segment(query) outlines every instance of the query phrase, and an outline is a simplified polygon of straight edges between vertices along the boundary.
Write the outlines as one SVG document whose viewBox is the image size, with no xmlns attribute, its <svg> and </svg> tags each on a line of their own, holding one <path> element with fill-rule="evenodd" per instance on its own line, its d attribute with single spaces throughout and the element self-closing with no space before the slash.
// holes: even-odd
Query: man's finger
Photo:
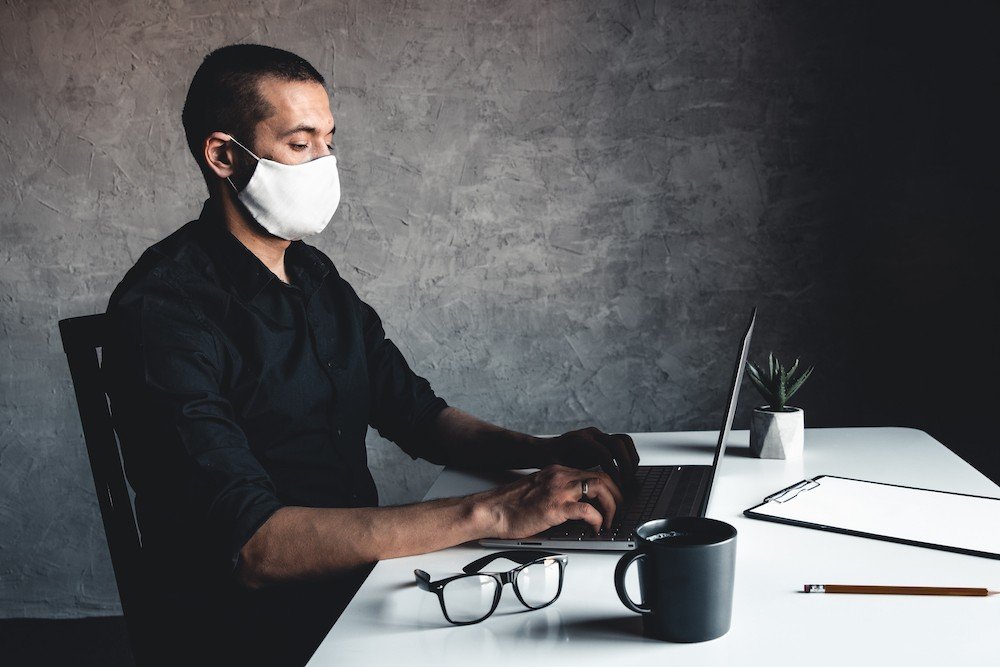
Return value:
<svg viewBox="0 0 1000 667">
<path fill-rule="evenodd" d="M 582 520 L 589 524 L 594 530 L 595 534 L 599 534 L 602 523 L 602 515 L 591 504 L 580 502 L 569 502 L 564 505 L 564 514 L 565 520 Z"/>
<path fill-rule="evenodd" d="M 612 453 L 613 458 L 617 465 L 619 473 L 623 478 L 634 474 L 638 462 L 634 450 L 634 444 L 630 449 L 631 440 L 627 435 L 621 434 L 602 434 L 600 439 L 603 447 L 607 450 Z"/>
<path fill-rule="evenodd" d="M 616 503 L 621 505 L 624 501 L 624 497 L 620 488 L 616 482 L 608 475 L 601 471 L 595 471 L 596 478 L 602 486 L 600 487 L 610 492 Z"/>
<path fill-rule="evenodd" d="M 579 500 L 582 494 L 589 498 L 597 499 L 599 490 L 609 492 L 617 504 L 624 502 L 624 498 L 619 487 L 615 483 L 606 473 L 595 468 L 591 470 L 580 470 L 574 469 L 570 475 L 570 480 L 567 484 L 570 491 L 571 500 Z M 583 488 L 584 482 L 588 483 L 588 492 L 584 494 Z"/>
<path fill-rule="evenodd" d="M 623 433 L 611 434 L 611 437 L 616 439 L 620 444 L 630 465 L 630 473 L 634 474 L 635 470 L 638 466 L 640 458 L 631 436 Z"/>
<path fill-rule="evenodd" d="M 609 446 L 613 447 L 616 453 L 615 457 L 619 464 L 619 473 L 618 484 L 625 493 L 630 496 L 636 491 L 637 485 L 635 481 L 635 475 L 638 465 L 638 455 L 631 437 L 626 434 L 611 434 L 606 436 Z"/>
<path fill-rule="evenodd" d="M 603 433 L 591 439 L 584 440 L 591 456 L 595 458 L 603 471 L 608 474 L 615 483 L 620 486 L 621 478 L 621 472 L 620 467 L 616 462 L 615 454 L 613 450 L 609 445 L 611 441 L 608 435 Z"/>
<path fill-rule="evenodd" d="M 610 479 L 605 476 L 603 477 L 595 477 L 589 480 L 587 497 L 596 499 L 601 508 L 601 512 L 603 516 L 603 528 L 609 528 L 614 518 L 618 505 L 622 500 L 621 493 Z"/>
</svg>

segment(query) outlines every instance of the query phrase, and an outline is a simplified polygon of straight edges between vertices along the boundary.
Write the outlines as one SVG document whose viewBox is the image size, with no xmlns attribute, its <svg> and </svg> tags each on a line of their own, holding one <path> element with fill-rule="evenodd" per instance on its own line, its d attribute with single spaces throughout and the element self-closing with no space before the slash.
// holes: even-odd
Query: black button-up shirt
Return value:
<svg viewBox="0 0 1000 667">
<path fill-rule="evenodd" d="M 114 291 L 108 306 L 111 333 L 102 353 L 108 390 L 130 482 L 133 487 L 144 555 L 154 570 L 178 590 L 214 591 L 213 596 L 238 595 L 231 587 L 240 549 L 271 514 L 284 505 L 315 507 L 360 507 L 377 505 L 377 492 L 367 465 L 365 437 L 369 424 L 413 457 L 441 459 L 425 428 L 447 404 L 433 392 L 427 381 L 413 373 L 395 345 L 386 337 L 378 314 L 358 297 L 325 254 L 301 241 L 292 242 L 285 252 L 285 265 L 291 284 L 284 284 L 223 225 L 218 207 L 209 199 L 200 216 L 147 250 Z"/>
</svg>

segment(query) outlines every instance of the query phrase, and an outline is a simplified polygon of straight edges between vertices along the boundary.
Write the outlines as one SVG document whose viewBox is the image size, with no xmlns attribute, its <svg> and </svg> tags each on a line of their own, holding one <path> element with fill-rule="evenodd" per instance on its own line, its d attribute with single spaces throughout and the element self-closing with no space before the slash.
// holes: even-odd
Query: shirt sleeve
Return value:
<svg viewBox="0 0 1000 667">
<path fill-rule="evenodd" d="M 238 565 L 239 551 L 258 529 L 281 505 L 270 477 L 252 453 L 246 435 L 236 421 L 232 405 L 222 392 L 224 365 L 215 333 L 206 319 L 185 302 L 184 296 L 161 284 L 108 310 L 111 333 L 104 354 L 112 405 L 126 463 L 137 496 L 146 493 L 147 499 L 176 509 L 195 534 L 202 536 L 207 559 L 212 565 L 234 571 Z"/>
<path fill-rule="evenodd" d="M 362 325 L 371 394 L 370 424 L 384 437 L 392 441 L 413 458 L 423 458 L 433 462 L 443 461 L 443 451 L 429 434 L 428 427 L 438 413 L 448 406 L 445 400 L 435 394 L 427 380 L 412 371 L 396 345 L 386 337 L 380 317 L 372 307 L 359 299 L 362 315 Z"/>
</svg>

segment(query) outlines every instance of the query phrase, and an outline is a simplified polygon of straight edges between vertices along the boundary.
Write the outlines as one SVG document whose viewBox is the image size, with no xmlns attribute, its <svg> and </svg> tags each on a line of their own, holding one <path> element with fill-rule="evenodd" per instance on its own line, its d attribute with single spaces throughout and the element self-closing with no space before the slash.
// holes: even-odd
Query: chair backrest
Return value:
<svg viewBox="0 0 1000 667">
<path fill-rule="evenodd" d="M 107 326 L 106 315 L 99 314 L 59 320 L 59 328 L 74 387 L 92 473 L 120 598 L 136 663 L 145 664 L 148 628 L 147 598 L 144 594 L 144 581 L 140 538 L 127 487 L 122 462 L 107 398 L 98 351 L 104 344 Z"/>
</svg>

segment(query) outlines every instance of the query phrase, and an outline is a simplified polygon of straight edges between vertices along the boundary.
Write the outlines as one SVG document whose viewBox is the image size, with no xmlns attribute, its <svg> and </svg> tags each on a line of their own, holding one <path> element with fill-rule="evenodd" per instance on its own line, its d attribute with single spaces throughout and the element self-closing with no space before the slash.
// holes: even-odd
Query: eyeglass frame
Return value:
<svg viewBox="0 0 1000 667">
<path fill-rule="evenodd" d="M 445 620 L 455 625 L 470 625 L 482 622 L 491 616 L 498 607 L 504 585 L 510 582 L 517 598 L 523 606 L 530 610 L 542 609 L 552 604 L 560 597 L 564 581 L 564 572 L 569 560 L 567 555 L 554 552 L 535 550 L 509 550 L 489 554 L 463 567 L 463 573 L 435 581 L 431 581 L 430 576 L 426 571 L 419 569 L 414 570 L 417 588 L 437 595 Z M 470 577 L 474 575 L 488 576 L 497 581 L 492 605 L 489 611 L 481 618 L 471 621 L 453 621 L 447 611 L 444 600 L 443 589 L 448 583 L 457 579 Z M 558 589 L 552 600 L 540 606 L 529 605 L 522 596 L 516 582 L 517 574 L 532 564 L 545 559 L 551 559 L 558 563 L 559 571 Z M 480 572 L 483 567 L 500 558 L 505 558 L 520 564 L 510 570 L 503 572 Z"/>
</svg>

